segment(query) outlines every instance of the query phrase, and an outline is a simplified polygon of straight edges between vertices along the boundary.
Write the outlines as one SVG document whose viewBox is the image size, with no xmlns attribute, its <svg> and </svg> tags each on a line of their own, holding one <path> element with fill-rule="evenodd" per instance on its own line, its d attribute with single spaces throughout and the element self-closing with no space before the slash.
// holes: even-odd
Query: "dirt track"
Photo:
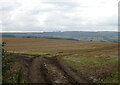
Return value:
<svg viewBox="0 0 120 85">
<path fill-rule="evenodd" d="M 66 74 L 63 70 L 58 67 L 60 66 L 56 66 L 58 65 L 52 60 L 48 58 L 45 58 L 40 56 L 35 58 L 32 60 L 32 61 L 29 71 L 29 79 L 31 83 L 50 83 L 54 85 L 54 84 L 59 83 L 63 83 L 71 85 L 74 83 L 76 83 L 74 80 L 67 75 Z"/>
<path fill-rule="evenodd" d="M 58 59 L 57 57 L 49 58 L 43 56 L 33 55 L 28 55 L 22 54 L 22 55 L 20 54 L 16 56 L 14 54 L 10 54 L 11 56 L 15 56 L 15 57 L 17 60 L 15 61 L 19 62 L 19 63 L 22 67 L 23 72 L 25 75 L 24 74 L 25 78 L 23 78 L 27 80 L 27 83 L 42 83 L 46 84 L 44 83 L 48 84 L 48 83 L 52 85 L 56 85 L 57 83 L 61 83 L 67 85 L 79 85 L 79 83 L 89 83 L 91 82 L 87 81 L 83 78 L 74 73 L 71 69 L 65 66 L 63 62 L 59 61 L 60 60 L 58 56 Z"/>
</svg>

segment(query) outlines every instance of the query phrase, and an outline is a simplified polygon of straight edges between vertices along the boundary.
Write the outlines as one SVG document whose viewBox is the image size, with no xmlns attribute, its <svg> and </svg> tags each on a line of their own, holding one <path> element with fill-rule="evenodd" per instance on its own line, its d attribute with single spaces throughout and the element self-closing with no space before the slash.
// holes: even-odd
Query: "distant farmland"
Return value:
<svg viewBox="0 0 120 85">
<path fill-rule="evenodd" d="M 55 72 L 57 73 L 55 75 L 59 75 L 58 73 L 62 71 L 67 72 L 65 73 L 66 77 L 66 81 L 63 80 L 59 77 L 55 77 L 57 78 L 62 82 L 68 82 L 70 81 L 68 77 L 72 78 L 74 81 L 83 83 L 87 82 L 108 83 L 117 83 L 118 81 L 118 43 L 104 42 L 95 42 L 91 41 L 87 42 L 80 41 L 64 40 L 47 39 L 29 38 L 9 38 L 5 37 L 7 38 L 3 38 L 3 41 L 7 42 L 6 46 L 5 47 L 6 50 L 11 53 L 21 53 L 19 54 L 18 54 L 20 59 L 20 54 L 22 57 L 24 61 L 27 57 L 24 59 L 25 54 L 27 54 L 27 56 L 40 55 L 45 57 L 40 58 L 42 60 L 38 61 L 37 59 L 39 59 L 39 57 L 33 62 L 45 62 L 48 67 L 46 67 L 50 73 L 53 71 L 51 66 L 56 67 L 53 69 L 57 69 Z M 57 68 L 58 64 L 62 67 L 61 71 L 59 70 Z M 35 75 L 37 74 L 35 72 L 33 76 L 32 74 L 31 76 L 37 78 Z M 53 82 L 54 80 L 54 76 L 53 77 L 51 76 L 53 80 L 50 81 Z M 56 63 L 59 63 L 55 65 L 52 65 Z M 53 75 L 52 73 L 47 75 Z"/>
<path fill-rule="evenodd" d="M 77 51 L 81 52 L 79 51 L 90 50 L 94 50 L 102 48 L 101 49 L 113 50 L 108 48 L 111 48 L 116 49 L 115 51 L 117 51 L 117 47 L 118 44 L 117 43 L 103 42 L 91 42 L 75 41 L 62 40 L 48 39 L 39 39 L 35 38 L 37 39 L 33 38 L 2 38 L 4 39 L 2 40 L 7 42 L 6 48 L 5 46 L 6 50 L 11 51 L 26 51 L 30 52 L 33 51 L 37 52 L 35 51 L 40 52 L 55 52 L 64 51 L 62 52 L 67 51 Z"/>
</svg>

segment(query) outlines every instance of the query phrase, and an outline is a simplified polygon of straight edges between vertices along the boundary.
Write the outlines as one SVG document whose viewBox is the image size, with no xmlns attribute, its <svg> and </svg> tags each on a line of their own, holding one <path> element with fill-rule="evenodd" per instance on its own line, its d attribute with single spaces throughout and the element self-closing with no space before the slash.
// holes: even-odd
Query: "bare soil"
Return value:
<svg viewBox="0 0 120 85">
<path fill-rule="evenodd" d="M 15 69 L 14 70 L 12 69 L 10 73 L 15 73 L 13 72 L 16 68 L 16 70 L 21 67 L 23 71 L 23 77 L 26 81 L 26 83 L 41 83 L 55 85 L 59 83 L 61 84 L 70 85 L 79 85 L 81 83 L 91 83 L 91 82 L 84 79 L 84 78 L 77 75 L 70 69 L 68 68 L 70 67 L 65 66 L 63 62 L 58 59 L 57 57 L 49 58 L 44 56 L 36 55 L 19 54 L 8 54 L 10 55 L 6 55 L 15 59 L 14 62 L 11 67 Z"/>
<path fill-rule="evenodd" d="M 47 39 L 43 39 L 27 38 L 5 38 L 4 36 L 3 41 L 7 42 L 6 46 L 5 44 L 5 49 L 8 51 L 13 51 L 28 52 L 43 52 L 47 53 L 46 52 L 52 53 L 65 52 L 63 53 L 68 52 L 72 52 L 72 53 L 74 52 L 83 53 L 91 51 L 98 50 L 98 51 L 104 49 L 105 47 L 108 51 L 109 50 L 114 47 L 115 48 L 119 47 L 118 46 L 118 44 L 117 43 L 105 42 L 89 42 L 75 41 L 63 40 Z M 113 49 L 112 51 L 114 51 Z"/>
</svg>

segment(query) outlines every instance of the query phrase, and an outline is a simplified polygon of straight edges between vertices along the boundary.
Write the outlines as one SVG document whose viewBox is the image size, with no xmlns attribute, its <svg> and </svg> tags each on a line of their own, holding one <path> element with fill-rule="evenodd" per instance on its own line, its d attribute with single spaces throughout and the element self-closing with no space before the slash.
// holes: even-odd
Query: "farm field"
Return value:
<svg viewBox="0 0 120 85">
<path fill-rule="evenodd" d="M 4 81 L 3 82 L 14 83 L 18 82 L 23 83 L 51 83 L 55 85 L 55 83 L 64 83 L 72 85 L 82 83 L 118 83 L 118 43 L 104 42 L 88 42 L 80 41 L 62 40 L 48 39 L 28 38 L 3 38 L 3 40 L 7 43 L 4 48 L 7 52 L 8 53 L 4 56 L 9 60 L 9 63 L 10 69 L 6 71 L 3 77 Z M 10 76 L 9 78 L 7 77 Z"/>
</svg>

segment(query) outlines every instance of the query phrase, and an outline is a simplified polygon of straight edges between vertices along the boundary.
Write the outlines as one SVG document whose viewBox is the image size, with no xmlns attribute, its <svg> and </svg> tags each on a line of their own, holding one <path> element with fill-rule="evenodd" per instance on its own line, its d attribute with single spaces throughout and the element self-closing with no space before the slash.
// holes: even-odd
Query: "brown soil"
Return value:
<svg viewBox="0 0 120 85">
<path fill-rule="evenodd" d="M 78 52 L 80 53 L 94 51 L 98 50 L 98 51 L 103 49 L 110 50 L 112 48 L 117 48 L 118 46 L 118 44 L 117 43 L 103 42 L 87 42 L 75 41 L 61 40 L 47 39 L 43 39 L 27 38 L 3 38 L 3 41 L 5 41 L 8 43 L 5 45 L 5 49 L 8 51 L 13 51 L 28 52 L 46 52 L 44 53 L 49 52 L 49 53 L 54 52 L 52 53 L 56 52 L 54 53 L 58 52 L 56 53 L 61 52 L 65 52 L 63 53 L 68 52 Z"/>
<path fill-rule="evenodd" d="M 12 67 L 14 67 L 14 69 L 14 70 L 21 66 L 23 71 L 24 78 L 27 82 L 25 83 L 41 83 L 48 84 L 48 83 L 53 85 L 57 85 L 55 84 L 59 83 L 67 85 L 75 85 L 73 84 L 78 85 L 80 83 L 90 83 L 90 82 L 81 77 L 76 75 L 74 72 L 64 65 L 63 65 L 64 63 L 59 61 L 56 57 L 52 58 L 48 58 L 43 56 L 37 55 L 38 56 L 33 55 L 19 54 L 15 55 L 17 54 L 10 54 L 7 56 L 11 57 L 9 56 L 14 56 L 15 60 L 14 61 L 18 63 L 14 63 Z M 12 72 L 13 70 L 13 69 L 11 70 Z"/>
</svg>

